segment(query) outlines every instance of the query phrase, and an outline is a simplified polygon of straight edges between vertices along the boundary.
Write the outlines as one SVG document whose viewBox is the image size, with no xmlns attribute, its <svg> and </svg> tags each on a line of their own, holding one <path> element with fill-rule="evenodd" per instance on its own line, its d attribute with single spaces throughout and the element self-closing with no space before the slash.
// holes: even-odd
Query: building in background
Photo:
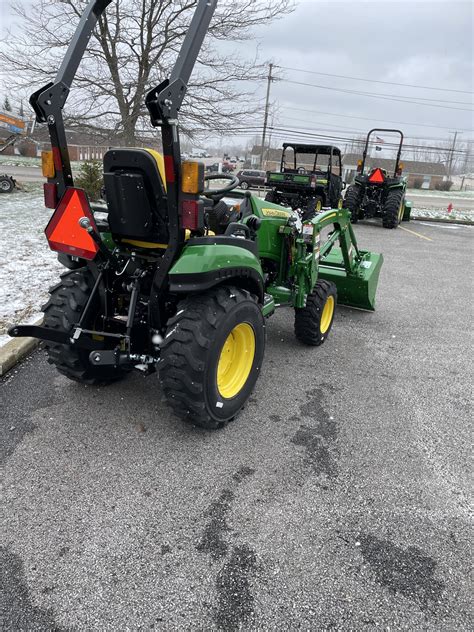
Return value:
<svg viewBox="0 0 474 632">
<path fill-rule="evenodd" d="M 432 162 L 405 160 L 402 157 L 401 162 L 403 166 L 403 175 L 408 176 L 408 188 L 438 189 L 447 178 L 447 173 L 446 164 L 439 162 Z M 357 172 L 357 163 L 361 158 L 361 154 L 350 153 L 344 155 L 342 159 L 343 165 L 343 179 L 348 184 L 352 183 Z M 366 168 L 370 168 L 376 166 L 386 170 L 389 174 L 393 174 L 395 161 L 392 159 L 372 157 L 372 158 L 367 157 L 366 162 Z"/>
</svg>

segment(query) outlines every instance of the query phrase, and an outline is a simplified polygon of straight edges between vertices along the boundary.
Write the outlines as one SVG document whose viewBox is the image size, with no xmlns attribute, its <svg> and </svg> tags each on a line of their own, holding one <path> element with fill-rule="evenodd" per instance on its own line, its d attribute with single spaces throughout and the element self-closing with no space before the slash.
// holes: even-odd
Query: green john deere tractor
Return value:
<svg viewBox="0 0 474 632">
<path fill-rule="evenodd" d="M 280 171 L 267 173 L 265 185 L 271 189 L 266 196 L 266 200 L 290 207 L 295 210 L 299 210 L 303 219 L 311 218 L 325 207 L 342 208 L 343 204 L 342 191 L 345 185 L 342 180 L 341 150 L 335 146 L 325 145 L 284 143 L 281 159 Z"/>
<path fill-rule="evenodd" d="M 181 418 L 208 429 L 219 428 L 234 418 L 247 400 L 261 371 L 264 353 L 266 320 L 281 305 L 295 309 L 295 337 L 304 344 L 317 346 L 324 342 L 332 327 L 336 302 L 372 311 L 383 256 L 358 249 L 347 210 L 328 210 L 305 222 L 290 210 L 237 190 L 240 181 L 233 175 L 205 174 L 202 162 L 181 161 L 178 115 L 192 69 L 216 5 L 216 0 L 200 0 L 171 76 L 149 92 L 146 102 L 153 126 L 161 128 L 163 155 L 148 149 L 126 148 L 109 149 L 104 158 L 104 184 L 107 207 L 91 205 L 84 191 L 74 186 L 61 111 L 95 22 L 112 0 L 92 0 L 86 9 L 56 80 L 33 94 L 30 101 L 40 123 L 48 123 L 52 147 L 43 157 L 46 205 L 54 211 L 45 232 L 50 246 L 68 269 L 50 292 L 42 326 L 14 325 L 10 330 L 10 336 L 32 336 L 44 340 L 49 360 L 67 378 L 89 384 L 105 384 L 124 378 L 133 368 L 149 375 L 157 370 L 166 401 Z M 220 178 L 221 188 L 205 188 L 205 180 L 214 185 Z M 330 231 L 323 244 L 321 234 Z"/>
<path fill-rule="evenodd" d="M 400 130 L 386 129 L 371 129 L 367 136 L 362 158 L 359 162 L 354 183 L 347 189 L 344 206 L 350 211 L 352 223 L 357 223 L 360 219 L 376 217 L 381 217 L 383 227 L 390 229 L 396 228 L 401 221 L 410 221 L 411 203 L 405 199 L 407 180 L 402 174 L 403 166 L 400 160 L 403 141 L 403 134 Z M 399 134 L 400 138 L 394 168 L 394 172 L 391 177 L 386 170 L 377 165 L 376 161 L 371 162 L 372 166 L 366 170 L 367 156 L 371 135 L 377 132 L 389 132 Z"/>
</svg>

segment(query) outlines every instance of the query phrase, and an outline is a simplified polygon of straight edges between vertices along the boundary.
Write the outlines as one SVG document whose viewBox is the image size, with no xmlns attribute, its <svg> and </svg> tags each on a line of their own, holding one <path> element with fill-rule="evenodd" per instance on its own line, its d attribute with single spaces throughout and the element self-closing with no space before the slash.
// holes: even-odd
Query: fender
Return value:
<svg viewBox="0 0 474 632">
<path fill-rule="evenodd" d="M 172 293 L 184 294 L 204 291 L 223 283 L 233 282 L 257 295 L 259 302 L 263 304 L 264 292 L 263 273 L 254 242 L 228 237 L 214 237 L 212 238 L 200 238 L 193 240 L 198 243 L 191 243 L 185 246 L 180 257 L 174 264 L 169 273 L 169 286 Z"/>
</svg>

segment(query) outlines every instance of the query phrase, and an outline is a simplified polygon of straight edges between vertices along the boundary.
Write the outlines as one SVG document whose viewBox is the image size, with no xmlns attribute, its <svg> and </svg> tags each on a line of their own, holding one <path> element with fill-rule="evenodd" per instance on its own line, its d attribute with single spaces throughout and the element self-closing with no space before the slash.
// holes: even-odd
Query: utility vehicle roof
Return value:
<svg viewBox="0 0 474 632">
<path fill-rule="evenodd" d="M 332 153 L 336 155 L 340 155 L 342 153 L 338 147 L 330 145 L 321 145 L 305 144 L 287 143 L 283 143 L 283 149 L 290 148 L 294 149 L 295 153 L 300 153 L 315 154 L 315 153 L 328 155 Z"/>
</svg>

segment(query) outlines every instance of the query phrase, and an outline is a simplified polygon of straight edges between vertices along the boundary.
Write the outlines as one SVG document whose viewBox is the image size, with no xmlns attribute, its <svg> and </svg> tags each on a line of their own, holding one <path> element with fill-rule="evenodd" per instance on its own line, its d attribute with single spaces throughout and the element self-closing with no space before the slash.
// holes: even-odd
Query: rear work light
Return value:
<svg viewBox="0 0 474 632">
<path fill-rule="evenodd" d="M 90 260 L 94 259 L 99 249 L 97 244 L 88 232 L 80 226 L 79 220 L 84 217 L 88 218 L 92 227 L 98 232 L 85 192 L 81 189 L 68 188 L 61 199 L 46 228 L 45 232 L 50 248 L 55 251 Z"/>
<path fill-rule="evenodd" d="M 42 151 L 41 154 L 42 173 L 44 177 L 49 178 L 55 178 L 55 167 L 54 162 L 53 151 Z"/>
<path fill-rule="evenodd" d="M 360 173 L 362 169 L 362 160 L 358 160 L 357 165 L 357 172 L 359 172 Z"/>
<path fill-rule="evenodd" d="M 186 199 L 182 201 L 181 211 L 182 209 L 181 218 L 181 225 L 183 229 L 196 230 L 204 226 L 204 206 L 202 200 L 196 200 Z"/>
<path fill-rule="evenodd" d="M 380 183 L 384 182 L 385 179 L 382 171 L 380 168 L 376 168 L 373 172 L 369 177 L 369 182 L 374 183 Z"/>
</svg>

